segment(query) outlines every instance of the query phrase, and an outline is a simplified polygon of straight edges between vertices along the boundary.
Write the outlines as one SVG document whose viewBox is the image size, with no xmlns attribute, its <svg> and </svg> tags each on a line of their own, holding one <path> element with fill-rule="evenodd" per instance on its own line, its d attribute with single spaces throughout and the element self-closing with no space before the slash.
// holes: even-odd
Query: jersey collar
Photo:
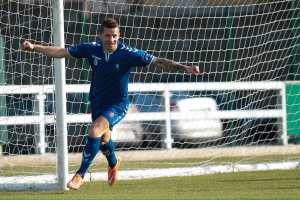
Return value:
<svg viewBox="0 0 300 200">
<path fill-rule="evenodd" d="M 123 44 L 120 40 L 120 38 L 117 43 L 117 48 L 114 52 L 110 53 L 105 51 L 103 47 L 103 45 L 101 40 L 98 36 L 96 40 L 99 44 L 100 43 L 102 50 L 104 54 L 110 54 L 110 55 L 114 53 L 120 49 L 122 48 Z"/>
<path fill-rule="evenodd" d="M 109 62 L 110 56 L 116 52 L 123 47 L 123 43 L 119 41 L 118 40 L 117 48 L 114 52 L 110 53 L 109 53 L 105 51 L 104 50 L 102 44 L 102 43 L 101 41 L 102 50 L 104 54 L 106 62 Z"/>
</svg>

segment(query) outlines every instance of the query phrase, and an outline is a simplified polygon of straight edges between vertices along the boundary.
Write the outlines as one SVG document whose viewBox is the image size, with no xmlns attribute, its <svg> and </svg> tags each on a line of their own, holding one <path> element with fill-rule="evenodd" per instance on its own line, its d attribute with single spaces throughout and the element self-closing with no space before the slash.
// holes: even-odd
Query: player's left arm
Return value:
<svg viewBox="0 0 300 200">
<path fill-rule="evenodd" d="M 155 67 L 165 69 L 163 68 L 175 70 L 177 71 L 184 70 L 185 72 L 197 75 L 200 73 L 199 68 L 199 66 L 194 66 L 196 65 L 190 66 L 185 65 L 175 62 L 175 61 L 163 58 L 153 57 L 153 59 L 150 65 L 150 67 Z"/>
</svg>

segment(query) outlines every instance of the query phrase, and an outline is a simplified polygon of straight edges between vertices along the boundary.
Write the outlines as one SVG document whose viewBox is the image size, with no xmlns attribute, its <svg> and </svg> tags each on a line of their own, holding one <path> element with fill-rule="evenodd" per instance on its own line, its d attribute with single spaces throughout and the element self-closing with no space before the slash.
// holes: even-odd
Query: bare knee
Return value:
<svg viewBox="0 0 300 200">
<path fill-rule="evenodd" d="M 101 137 L 106 134 L 105 133 L 109 132 L 109 125 L 108 121 L 103 117 L 101 116 L 95 120 L 91 125 L 89 129 L 89 136 L 94 138 L 97 137 Z"/>
<path fill-rule="evenodd" d="M 92 124 L 89 129 L 89 136 L 94 138 L 96 137 L 100 137 L 104 134 L 102 134 L 102 130 L 101 127 L 96 126 L 98 125 Z"/>
<path fill-rule="evenodd" d="M 101 139 L 102 143 L 103 144 L 107 144 L 109 141 L 111 137 L 111 135 L 110 131 L 107 132 L 102 135 L 102 141 Z"/>
</svg>

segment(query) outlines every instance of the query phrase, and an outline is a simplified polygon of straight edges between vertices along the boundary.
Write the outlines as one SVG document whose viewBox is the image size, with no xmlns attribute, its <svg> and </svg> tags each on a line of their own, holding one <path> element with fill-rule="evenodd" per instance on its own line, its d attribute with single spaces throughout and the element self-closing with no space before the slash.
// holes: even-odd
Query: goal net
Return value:
<svg viewBox="0 0 300 200">
<path fill-rule="evenodd" d="M 166 58 L 188 65 L 198 65 L 202 73 L 196 76 L 166 68 L 131 68 L 129 91 L 130 106 L 128 113 L 124 120 L 114 128 L 112 136 L 117 148 L 117 152 L 130 167 L 122 168 L 121 178 L 142 178 L 178 175 L 192 175 L 239 170 L 290 168 L 299 167 L 299 158 L 300 96 L 299 68 L 300 50 L 299 46 L 300 2 L 296 0 L 275 1 L 243 0 L 200 1 L 196 0 L 64 0 L 64 34 L 66 46 L 81 42 L 92 42 L 97 40 L 101 21 L 106 17 L 114 17 L 120 24 L 122 41 L 130 46 L 143 49 L 157 57 Z M 56 173 L 56 138 L 57 134 L 55 124 L 55 86 L 53 60 L 39 53 L 20 51 L 20 41 L 24 38 L 35 43 L 53 45 L 53 6 L 50 0 L 0 0 L 0 165 L 0 189 L 20 189 L 37 188 L 48 189 L 57 182 Z M 91 71 L 86 60 L 74 59 L 66 60 L 66 93 L 69 163 L 69 171 L 72 175 L 81 163 L 81 153 L 91 120 L 88 98 Z M 106 164 L 104 157 L 99 154 L 90 170 L 90 179 L 105 179 Z M 146 172 L 140 171 L 133 173 L 132 169 L 147 168 Z"/>
</svg>

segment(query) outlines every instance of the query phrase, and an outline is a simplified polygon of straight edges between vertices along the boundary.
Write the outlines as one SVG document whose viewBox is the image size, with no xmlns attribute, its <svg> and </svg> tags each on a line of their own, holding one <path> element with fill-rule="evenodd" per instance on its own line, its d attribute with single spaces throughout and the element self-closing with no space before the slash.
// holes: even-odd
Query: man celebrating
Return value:
<svg viewBox="0 0 300 200">
<path fill-rule="evenodd" d="M 83 182 L 83 178 L 92 161 L 100 149 L 106 157 L 108 162 L 108 185 L 114 185 L 117 180 L 117 172 L 120 166 L 121 160 L 115 155 L 115 148 L 111 138 L 111 131 L 114 126 L 124 118 L 128 108 L 128 82 L 130 71 L 132 67 L 165 67 L 178 69 L 183 68 L 187 73 L 199 74 L 199 66 L 186 66 L 167 59 L 158 58 L 141 50 L 129 47 L 119 41 L 120 33 L 119 26 L 116 20 L 109 18 L 103 21 L 100 31 L 100 41 L 89 43 L 82 43 L 65 48 L 33 44 L 28 41 L 23 42 L 20 47 L 24 50 L 40 52 L 50 57 L 59 58 L 67 58 L 71 57 L 87 59 L 93 71 L 89 97 L 92 115 L 92 123 L 90 127 L 86 143 L 83 152 L 81 166 L 67 185 L 71 189 L 79 189 Z"/>
</svg>

